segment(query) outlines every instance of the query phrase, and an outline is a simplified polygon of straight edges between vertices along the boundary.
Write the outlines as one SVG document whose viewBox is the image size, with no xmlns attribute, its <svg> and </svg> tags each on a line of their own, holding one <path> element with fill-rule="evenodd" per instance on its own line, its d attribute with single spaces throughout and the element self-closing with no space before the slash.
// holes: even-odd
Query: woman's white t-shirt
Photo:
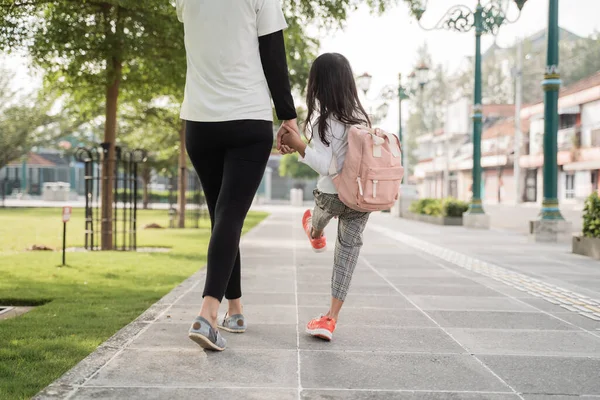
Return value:
<svg viewBox="0 0 600 400">
<path fill-rule="evenodd" d="M 270 34 L 285 29 L 287 25 L 282 10 L 280 0 L 177 0 L 177 14 L 180 21 L 184 23 L 187 58 L 187 72 L 185 94 L 180 116 L 185 120 L 201 122 L 217 122 L 248 119 L 272 121 L 273 117 L 270 95 L 260 58 L 258 37 Z"/>
</svg>

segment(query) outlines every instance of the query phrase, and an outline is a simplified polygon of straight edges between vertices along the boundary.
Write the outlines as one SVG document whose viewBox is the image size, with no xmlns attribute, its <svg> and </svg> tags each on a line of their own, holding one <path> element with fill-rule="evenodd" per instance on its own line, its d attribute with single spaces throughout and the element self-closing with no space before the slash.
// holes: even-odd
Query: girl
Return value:
<svg viewBox="0 0 600 400">
<path fill-rule="evenodd" d="M 353 210 L 345 205 L 339 198 L 329 171 L 332 163 L 336 163 L 335 169 L 338 173 L 343 165 L 348 148 L 347 129 L 350 125 L 365 125 L 370 127 L 370 120 L 359 100 L 354 77 L 350 64 L 344 56 L 336 53 L 326 53 L 317 58 L 313 64 L 310 72 L 307 91 L 307 101 L 308 115 L 304 130 L 309 142 L 313 143 L 312 147 L 307 146 L 298 135 L 290 130 L 282 136 L 281 142 L 299 153 L 302 161 L 321 175 L 314 193 L 316 206 L 313 213 L 307 209 L 302 220 L 302 225 L 314 250 L 319 253 L 326 249 L 326 241 L 324 229 L 332 218 L 337 217 L 339 221 L 333 268 L 331 305 L 327 314 L 310 321 L 307 326 L 307 333 L 328 341 L 332 339 L 339 313 L 346 296 L 362 245 L 362 235 L 370 214 Z"/>
</svg>

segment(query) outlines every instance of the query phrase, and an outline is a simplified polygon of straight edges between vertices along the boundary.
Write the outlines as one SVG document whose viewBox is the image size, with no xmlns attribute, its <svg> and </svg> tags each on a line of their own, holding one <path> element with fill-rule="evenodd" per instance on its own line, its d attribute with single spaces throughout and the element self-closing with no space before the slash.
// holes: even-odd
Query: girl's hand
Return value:
<svg viewBox="0 0 600 400">
<path fill-rule="evenodd" d="M 298 132 L 295 131 L 284 125 L 285 132 L 282 132 L 281 141 L 282 145 L 290 148 L 300 153 L 303 158 L 304 156 L 304 152 L 306 148 L 306 145 L 301 138 Z"/>
</svg>

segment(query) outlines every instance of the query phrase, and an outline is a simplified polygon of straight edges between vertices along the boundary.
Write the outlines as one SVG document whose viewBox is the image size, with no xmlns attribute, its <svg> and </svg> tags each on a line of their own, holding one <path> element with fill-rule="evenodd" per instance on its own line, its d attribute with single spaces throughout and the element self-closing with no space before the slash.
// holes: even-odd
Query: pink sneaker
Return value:
<svg viewBox="0 0 600 400">
<path fill-rule="evenodd" d="M 306 210 L 303 216 L 302 220 L 302 224 L 303 228 L 307 235 L 310 243 L 314 251 L 318 253 L 326 251 L 326 238 L 324 234 L 318 238 L 312 238 L 311 232 L 312 230 L 312 214 L 310 210 Z"/>
</svg>

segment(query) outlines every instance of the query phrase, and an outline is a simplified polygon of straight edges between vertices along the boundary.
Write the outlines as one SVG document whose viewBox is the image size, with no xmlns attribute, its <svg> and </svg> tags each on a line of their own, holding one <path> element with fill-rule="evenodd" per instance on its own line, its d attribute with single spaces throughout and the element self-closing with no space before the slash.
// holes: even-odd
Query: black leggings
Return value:
<svg viewBox="0 0 600 400">
<path fill-rule="evenodd" d="M 263 177 L 273 142 L 272 122 L 255 120 L 243 120 L 223 122 L 198 122 L 186 121 L 186 147 L 189 156 L 202 184 L 211 219 L 211 236 L 208 250 L 207 267 L 207 274 L 203 296 L 211 296 L 221 301 L 224 295 L 227 299 L 237 299 L 241 297 L 241 263 L 239 249 L 239 244 L 244 221 Z"/>
</svg>

